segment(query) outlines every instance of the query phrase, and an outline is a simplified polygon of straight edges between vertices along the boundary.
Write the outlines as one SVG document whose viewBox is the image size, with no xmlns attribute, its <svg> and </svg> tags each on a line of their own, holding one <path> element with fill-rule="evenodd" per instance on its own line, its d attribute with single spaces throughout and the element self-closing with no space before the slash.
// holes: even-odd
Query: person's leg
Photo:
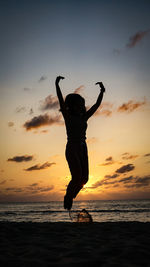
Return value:
<svg viewBox="0 0 150 267">
<path fill-rule="evenodd" d="M 68 185 L 66 192 L 66 195 L 64 199 L 64 207 L 68 209 L 70 209 L 72 205 L 72 199 L 76 197 L 77 193 L 78 192 L 80 191 L 83 185 L 81 185 L 82 173 L 82 168 L 79 155 L 80 149 L 79 145 L 77 144 L 67 144 L 66 151 L 66 158 L 68 163 L 72 178 Z"/>
<path fill-rule="evenodd" d="M 68 147 L 66 151 L 66 156 L 69 166 L 72 177 L 72 179 L 69 184 L 68 187 L 68 193 L 70 192 L 73 197 L 74 198 L 75 198 L 79 191 L 82 189 L 83 185 L 87 183 L 89 174 L 88 155 L 88 153 L 86 143 L 82 143 L 80 144 L 69 146 Z"/>
<path fill-rule="evenodd" d="M 82 151 L 81 149 L 82 153 L 81 159 L 82 173 L 82 183 L 85 184 L 88 182 L 89 172 L 88 156 L 88 152 L 86 143 L 85 142 L 82 146 Z"/>
<path fill-rule="evenodd" d="M 81 173 L 82 173 L 80 178 L 74 191 L 74 199 L 82 188 L 83 188 L 84 184 L 86 184 L 88 180 L 89 172 L 88 157 L 88 153 L 86 143 L 81 143 L 80 148 L 79 146 L 78 156 L 80 163 L 81 169 Z"/>
</svg>

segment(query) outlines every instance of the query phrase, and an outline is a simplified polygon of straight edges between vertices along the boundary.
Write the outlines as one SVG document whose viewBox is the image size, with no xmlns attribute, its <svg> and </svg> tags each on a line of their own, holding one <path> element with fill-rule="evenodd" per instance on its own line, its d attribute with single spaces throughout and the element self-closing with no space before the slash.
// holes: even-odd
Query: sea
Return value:
<svg viewBox="0 0 150 267">
<path fill-rule="evenodd" d="M 150 222 L 150 200 L 143 200 L 106 200 L 74 201 L 71 213 L 75 215 L 79 213 L 82 209 L 86 209 L 92 217 L 94 222 L 118 222 L 122 221 L 127 222 L 135 221 L 142 222 Z M 33 202 L 25 203 L 21 202 L 13 203 L 0 203 L 0 221 L 19 222 L 72 222 L 68 211 L 64 209 L 62 201 L 52 201 L 48 202 Z"/>
</svg>

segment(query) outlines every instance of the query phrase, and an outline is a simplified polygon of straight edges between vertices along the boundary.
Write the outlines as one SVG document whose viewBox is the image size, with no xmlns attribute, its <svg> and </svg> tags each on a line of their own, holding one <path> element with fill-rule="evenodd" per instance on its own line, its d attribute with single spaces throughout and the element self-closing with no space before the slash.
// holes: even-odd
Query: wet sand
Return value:
<svg viewBox="0 0 150 267">
<path fill-rule="evenodd" d="M 23 223 L 0 222 L 0 262 L 1 266 L 64 266 L 81 266 L 81 264 L 97 264 L 97 266 L 108 266 L 121 267 L 128 266 L 133 267 L 142 266 L 146 267 L 150 266 L 150 223 L 128 222 L 96 223 L 67 223 L 63 222 L 53 223 Z"/>
</svg>

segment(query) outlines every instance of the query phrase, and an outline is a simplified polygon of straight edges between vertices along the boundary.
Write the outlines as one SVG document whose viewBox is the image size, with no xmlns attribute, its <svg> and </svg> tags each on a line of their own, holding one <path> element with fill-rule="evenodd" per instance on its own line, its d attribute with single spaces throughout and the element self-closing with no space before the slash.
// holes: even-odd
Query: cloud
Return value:
<svg viewBox="0 0 150 267">
<path fill-rule="evenodd" d="M 119 175 L 115 173 L 112 175 L 106 175 L 105 174 L 104 179 L 101 180 L 96 182 L 97 183 L 94 183 L 91 187 L 87 187 L 90 189 L 94 189 L 104 185 L 111 185 L 119 182 L 117 181 L 119 180 L 114 179 L 117 178 Z M 109 157 L 108 160 L 109 162 Z M 111 180 L 112 179 L 114 180 Z"/>
<path fill-rule="evenodd" d="M 106 158 L 104 163 L 100 164 L 100 166 L 105 166 L 110 165 L 115 163 L 115 162 L 112 157 L 111 155 L 110 157 Z"/>
<path fill-rule="evenodd" d="M 42 75 L 38 81 L 38 82 L 42 82 L 46 80 L 48 78 L 46 76 Z"/>
<path fill-rule="evenodd" d="M 109 102 L 104 102 L 101 104 L 101 108 L 108 109 L 112 109 L 113 107 L 113 103 Z"/>
<path fill-rule="evenodd" d="M 2 185 L 6 183 L 7 181 L 8 180 L 4 180 L 0 182 L 0 185 Z"/>
<path fill-rule="evenodd" d="M 105 189 L 111 186 L 116 187 L 122 186 L 126 188 L 147 188 L 145 187 L 149 188 L 150 184 L 150 175 L 142 176 L 131 176 L 133 175 L 126 177 L 119 179 L 121 180 L 115 179 L 120 175 L 116 174 L 112 174 L 114 175 L 105 175 L 105 178 L 101 180 L 96 182 L 97 183 L 92 184 L 92 186 L 85 188 L 88 189 L 97 189 L 99 187 L 105 186 Z"/>
<path fill-rule="evenodd" d="M 38 183 L 34 183 L 26 187 L 24 187 L 24 191 L 34 194 L 46 192 L 51 191 L 55 188 L 54 187 L 53 185 L 49 186 L 39 186 L 39 184 Z"/>
<path fill-rule="evenodd" d="M 44 111 L 47 110 L 55 109 L 59 109 L 59 102 L 57 96 L 54 96 L 50 94 L 50 95 L 47 96 L 44 100 L 40 101 L 40 110 Z M 74 92 L 75 94 L 79 94 L 84 88 L 86 86 L 82 85 L 81 86 L 75 89 Z"/>
<path fill-rule="evenodd" d="M 26 87 L 22 89 L 25 91 L 28 92 L 32 89 Z"/>
<path fill-rule="evenodd" d="M 105 175 L 105 178 L 108 179 L 113 179 L 118 177 L 118 174 L 114 173 L 116 174 L 110 175 Z"/>
<path fill-rule="evenodd" d="M 130 177 L 126 177 L 119 180 L 119 182 L 123 182 L 125 184 L 130 182 L 133 181 L 134 177 L 133 179 L 133 176 L 128 176 Z"/>
<path fill-rule="evenodd" d="M 111 114 L 117 113 L 115 112 L 119 113 L 123 112 L 130 113 L 138 109 L 147 104 L 147 101 L 145 97 L 143 101 L 139 101 L 129 100 L 129 101 L 122 104 L 118 107 L 114 107 L 114 104 L 110 102 L 106 102 L 102 103 L 95 113 L 94 112 L 94 116 L 102 116 L 109 117 L 113 115 Z M 87 110 L 91 107 L 87 106 Z"/>
<path fill-rule="evenodd" d="M 147 158 L 148 157 L 150 157 L 150 153 L 148 153 L 143 156 Z M 145 162 L 148 164 L 150 163 L 150 161 Z"/>
<path fill-rule="evenodd" d="M 111 155 L 110 157 L 106 158 L 105 161 L 112 162 L 113 160 Z"/>
<path fill-rule="evenodd" d="M 99 108 L 94 114 L 94 116 L 98 116 L 101 115 L 107 117 L 108 117 L 112 115 L 112 111 L 108 109 L 102 110 Z"/>
<path fill-rule="evenodd" d="M 103 102 L 98 110 L 97 108 L 97 110 L 94 114 L 94 116 L 99 116 L 100 115 L 108 117 L 112 115 L 113 111 L 113 104 L 109 102 L 104 102 L 104 104 Z"/>
<path fill-rule="evenodd" d="M 134 159 L 138 157 L 138 155 L 131 155 L 127 152 L 126 152 L 122 154 L 122 159 L 127 160 L 129 160 Z"/>
<path fill-rule="evenodd" d="M 135 102 L 132 100 L 128 101 L 127 103 L 123 103 L 121 106 L 119 106 L 117 111 L 120 112 L 125 112 L 130 113 L 137 109 L 146 104 L 146 100 L 139 102 Z"/>
<path fill-rule="evenodd" d="M 22 113 L 27 111 L 26 107 L 21 106 L 17 106 L 19 107 L 16 107 L 15 112 L 18 113 Z M 30 108 L 30 110 L 28 112 L 29 115 L 32 115 L 34 113 L 32 108 Z"/>
<path fill-rule="evenodd" d="M 108 117 L 112 115 L 112 111 L 107 109 L 108 110 L 103 110 L 99 113 L 102 115 Z"/>
<path fill-rule="evenodd" d="M 52 166 L 53 165 L 57 163 L 51 162 L 53 163 L 45 162 L 45 163 L 40 165 L 41 164 L 37 164 L 30 167 L 26 169 L 23 170 L 27 171 L 31 171 L 38 170 L 47 169 L 47 168 Z"/>
<path fill-rule="evenodd" d="M 29 115 L 32 115 L 34 112 L 32 108 L 30 108 Z"/>
<path fill-rule="evenodd" d="M 33 129 L 36 128 L 42 127 L 48 125 L 49 125 L 49 126 L 54 124 L 61 125 L 64 123 L 61 120 L 61 115 L 51 116 L 48 114 L 46 113 L 43 115 L 36 116 L 24 123 L 23 127 L 28 131 Z"/>
<path fill-rule="evenodd" d="M 98 138 L 92 137 L 87 139 L 87 143 L 90 144 L 97 143 L 98 142 Z"/>
<path fill-rule="evenodd" d="M 38 185 L 38 183 L 34 183 L 30 185 L 30 187 L 34 187 Z"/>
<path fill-rule="evenodd" d="M 133 164 L 129 164 L 123 166 L 119 169 L 113 174 L 103 176 L 105 177 L 99 181 L 98 181 L 91 186 L 86 188 L 87 189 L 94 189 L 105 186 L 105 189 L 112 187 L 118 187 L 120 186 L 126 188 L 149 188 L 150 184 L 150 175 L 142 176 L 135 176 L 131 175 L 131 176 L 124 177 L 120 179 L 119 178 L 120 175 L 127 173 L 135 168 Z"/>
<path fill-rule="evenodd" d="M 91 189 L 95 189 L 101 186 L 106 185 L 112 185 L 116 183 L 116 181 L 115 180 L 111 181 L 107 179 L 103 179 L 99 181 L 98 181 L 95 183 L 90 187 L 87 188 Z"/>
<path fill-rule="evenodd" d="M 150 185 L 150 175 L 142 177 L 136 177 L 135 184 L 136 187 L 146 186 Z"/>
<path fill-rule="evenodd" d="M 118 49 L 114 48 L 113 51 L 112 51 L 115 56 L 117 56 L 121 54 L 121 53 L 127 49 L 129 49 L 133 48 L 139 43 L 150 33 L 150 29 L 143 31 L 139 31 L 134 34 L 135 35 L 130 36 L 128 41 L 124 48 L 125 49 Z"/>
<path fill-rule="evenodd" d="M 26 109 L 27 108 L 23 107 L 20 106 L 16 108 L 15 111 L 17 113 L 21 113 L 26 111 Z"/>
<path fill-rule="evenodd" d="M 38 183 L 35 183 L 28 186 L 20 188 L 22 187 L 9 187 L 5 188 L 5 191 L 8 192 L 12 193 L 16 193 L 37 194 L 46 192 L 51 191 L 55 188 L 54 187 L 53 185 L 49 186 L 38 186 Z"/>
<path fill-rule="evenodd" d="M 143 31 L 139 31 L 130 37 L 128 43 L 126 45 L 127 48 L 132 48 L 136 46 L 143 38 L 149 34 L 150 30 L 150 29 Z"/>
<path fill-rule="evenodd" d="M 143 156 L 145 157 L 150 157 L 150 153 L 148 153 Z"/>
<path fill-rule="evenodd" d="M 120 182 L 123 182 L 125 187 L 128 188 L 136 188 L 149 187 L 150 185 L 150 175 L 146 175 L 148 176 L 141 176 L 143 177 L 137 176 L 134 177 L 134 176 L 127 177 L 123 179 L 120 180 Z"/>
<path fill-rule="evenodd" d="M 43 100 L 39 102 L 41 103 L 40 106 L 40 110 L 45 111 L 45 110 L 54 109 L 58 109 L 59 107 L 59 105 L 58 98 L 55 96 L 50 95 L 48 96 Z"/>
<path fill-rule="evenodd" d="M 42 187 L 37 189 L 41 191 L 39 192 L 46 192 L 50 191 L 55 187 L 53 186 L 49 187 Z"/>
<path fill-rule="evenodd" d="M 39 133 L 48 133 L 48 130 L 43 130 Z"/>
<path fill-rule="evenodd" d="M 13 127 L 14 126 L 14 122 L 8 122 L 8 127 Z"/>
<path fill-rule="evenodd" d="M 133 164 L 126 164 L 128 165 L 124 165 L 120 168 L 116 170 L 116 173 L 125 173 L 133 170 L 135 167 Z"/>
<path fill-rule="evenodd" d="M 17 187 L 8 187 L 4 190 L 8 191 L 12 191 L 16 193 L 18 193 L 23 192 L 23 188 Z"/>
<path fill-rule="evenodd" d="M 12 158 L 10 158 L 6 161 L 11 161 L 20 163 L 21 162 L 27 162 L 33 160 L 34 157 L 31 155 L 25 155 L 21 156 L 15 156 Z"/>
<path fill-rule="evenodd" d="M 81 86 L 75 89 L 74 92 L 76 94 L 80 94 L 81 92 L 85 87 L 86 86 L 82 85 Z"/>
</svg>

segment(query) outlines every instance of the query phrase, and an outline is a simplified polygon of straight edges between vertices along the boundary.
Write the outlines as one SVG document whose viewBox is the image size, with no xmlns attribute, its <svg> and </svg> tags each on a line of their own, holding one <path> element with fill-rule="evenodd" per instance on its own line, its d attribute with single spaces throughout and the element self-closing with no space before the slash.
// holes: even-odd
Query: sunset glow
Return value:
<svg viewBox="0 0 150 267">
<path fill-rule="evenodd" d="M 88 182 L 78 195 L 77 200 L 150 198 L 150 74 L 150 55 L 149 51 L 150 41 L 150 1 L 136 1 L 135 6 L 131 6 L 130 1 L 122 1 L 116 2 L 110 1 L 69 1 L 65 0 L 59 1 L 35 1 L 26 2 L 12 1 L 8 6 L 7 1 L 3 3 L 0 11 L 3 22 L 1 26 L 1 64 L 0 84 L 1 96 L 0 100 L 1 120 L 0 188 L 0 201 L 38 201 L 63 200 L 67 184 L 71 178 L 68 166 L 65 157 L 66 133 L 62 116 L 60 112 L 55 89 L 55 79 L 57 75 L 62 75 L 66 78 L 60 84 L 64 97 L 70 92 L 77 92 L 85 98 L 87 108 L 94 104 L 99 93 L 99 89 L 94 83 L 101 80 L 107 89 L 101 107 L 88 122 L 87 139 L 90 176 Z"/>
</svg>

